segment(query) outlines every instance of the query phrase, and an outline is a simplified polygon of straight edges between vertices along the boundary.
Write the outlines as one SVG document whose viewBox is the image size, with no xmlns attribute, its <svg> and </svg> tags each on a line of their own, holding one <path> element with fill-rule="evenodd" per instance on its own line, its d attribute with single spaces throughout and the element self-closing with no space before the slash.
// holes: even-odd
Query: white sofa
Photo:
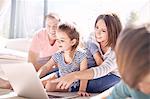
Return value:
<svg viewBox="0 0 150 99">
<path fill-rule="evenodd" d="M 17 56 L 21 55 L 21 57 L 25 57 L 26 58 L 28 54 L 29 49 L 31 41 L 31 39 L 26 38 L 22 38 L 10 39 L 2 38 L 1 36 L 0 41 L 1 41 L 0 44 L 0 55 L 4 54 L 8 54 L 11 55 L 9 54 Z"/>
<path fill-rule="evenodd" d="M 31 39 L 25 38 L 9 39 L 5 39 L 7 38 L 0 37 L 0 77 L 4 78 L 2 77 L 5 76 L 1 68 L 1 65 L 7 63 L 21 62 L 25 62 L 27 61 L 29 46 L 30 48 Z"/>
<path fill-rule="evenodd" d="M 17 38 L 15 39 L 3 39 L 3 43 L 5 44 L 2 44 L 1 48 L 2 47 L 15 50 L 26 52 L 28 52 L 30 46 L 31 40 L 32 39 L 24 38 Z"/>
</svg>

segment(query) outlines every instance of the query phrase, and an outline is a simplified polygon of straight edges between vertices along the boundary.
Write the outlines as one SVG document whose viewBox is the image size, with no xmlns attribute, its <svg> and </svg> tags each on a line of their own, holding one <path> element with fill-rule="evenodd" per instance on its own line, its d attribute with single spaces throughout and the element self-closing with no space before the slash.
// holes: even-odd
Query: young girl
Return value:
<svg viewBox="0 0 150 99">
<path fill-rule="evenodd" d="M 112 94 L 107 98 L 110 99 L 124 99 L 129 97 L 133 99 L 150 99 L 150 23 L 149 26 L 144 26 L 136 28 L 132 27 L 125 29 L 121 34 L 118 39 L 116 49 L 117 61 L 119 68 L 120 73 L 122 77 L 123 81 L 122 81 L 117 85 L 115 87 L 112 92 Z"/>
<path fill-rule="evenodd" d="M 59 82 L 57 86 L 58 88 L 65 89 L 69 87 L 72 83 L 74 81 L 80 79 L 84 79 L 91 80 L 88 82 L 87 91 L 88 92 L 102 92 L 111 87 L 120 81 L 120 76 L 118 72 L 116 61 L 116 57 L 115 54 L 114 49 L 116 42 L 118 36 L 122 28 L 121 23 L 117 15 L 113 14 L 104 14 L 98 16 L 95 23 L 95 37 L 97 42 L 97 46 L 95 43 L 89 43 L 89 46 L 93 55 L 94 56 L 96 52 L 100 52 L 101 56 L 102 56 L 103 62 L 101 65 L 85 70 L 81 72 L 80 71 L 71 73 L 71 74 L 66 75 L 66 76 L 56 80 L 53 80 L 53 82 Z"/>
<path fill-rule="evenodd" d="M 100 15 L 97 19 L 95 23 L 95 37 L 97 42 L 93 42 L 93 39 L 91 43 L 91 40 L 87 42 L 86 47 L 87 56 L 88 60 L 88 66 L 91 67 L 98 66 L 102 64 L 104 60 L 104 58 L 103 57 L 107 50 L 111 47 L 113 50 L 115 45 L 116 39 L 116 38 L 120 32 L 122 27 L 121 24 L 120 20 L 119 19 L 116 14 L 109 15 L 105 14 L 107 15 Z M 104 21 L 106 23 L 104 23 L 100 21 Z M 98 40 L 99 38 L 100 36 L 100 41 Z M 102 42 L 102 40 L 104 41 L 106 42 Z M 102 25 L 99 25 L 100 24 Z M 93 58 L 95 59 L 92 59 Z"/>
<path fill-rule="evenodd" d="M 79 43 L 79 34 L 74 27 L 68 24 L 62 24 L 60 25 L 59 26 L 56 35 L 57 39 L 57 43 L 60 50 L 59 52 L 55 53 L 52 57 L 48 62 L 48 63 L 41 68 L 40 69 L 38 72 L 40 77 L 42 77 L 51 70 L 54 65 L 58 66 L 59 70 L 59 75 L 56 75 L 52 78 L 49 78 L 46 82 L 42 83 L 44 84 L 47 91 L 72 91 L 72 88 L 78 87 L 79 85 L 79 81 L 75 81 L 71 86 L 69 89 L 65 90 L 57 89 L 55 83 L 50 83 L 50 81 L 51 79 L 55 79 L 59 77 L 59 76 L 61 77 L 69 73 L 76 71 L 82 71 L 86 69 L 87 69 L 87 60 L 85 52 L 84 52 L 81 50 L 77 49 L 77 47 Z M 87 93 L 86 92 L 87 80 L 81 80 L 80 83 L 80 88 L 78 94 L 81 95 L 85 96 L 89 94 Z"/>
</svg>

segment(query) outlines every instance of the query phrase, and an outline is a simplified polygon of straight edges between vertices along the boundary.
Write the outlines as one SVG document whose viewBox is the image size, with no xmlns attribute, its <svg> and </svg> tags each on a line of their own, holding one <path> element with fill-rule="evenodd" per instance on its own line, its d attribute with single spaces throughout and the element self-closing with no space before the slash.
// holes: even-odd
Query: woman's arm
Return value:
<svg viewBox="0 0 150 99">
<path fill-rule="evenodd" d="M 53 67 L 56 63 L 55 62 L 52 57 L 46 64 L 39 69 L 38 74 L 40 78 L 46 75 Z"/>
<path fill-rule="evenodd" d="M 95 67 L 82 71 L 78 71 L 68 74 L 63 77 L 59 78 L 55 80 L 52 81 L 54 82 L 58 82 L 58 83 L 57 87 L 62 89 L 66 89 L 69 88 L 70 85 L 76 80 L 89 80 L 98 78 L 106 75 L 111 72 L 115 69 L 117 69 L 117 67 L 115 53 L 110 53 L 114 55 L 112 55 L 106 59 L 105 59 L 103 63 L 97 67 Z"/>
<path fill-rule="evenodd" d="M 57 79 L 51 81 L 51 82 L 58 83 L 57 86 L 58 89 L 68 89 L 71 84 L 76 80 L 81 80 L 79 79 L 85 80 L 89 80 L 93 78 L 94 73 L 92 69 L 88 69 L 83 71 L 78 71 L 70 73 L 64 76 Z"/>
<path fill-rule="evenodd" d="M 89 41 L 88 41 L 86 45 L 88 45 L 85 47 L 87 47 L 86 51 L 87 49 L 87 54 L 92 54 L 93 57 L 96 63 L 96 66 L 98 66 L 103 63 L 103 60 L 101 54 L 100 54 L 98 46 L 94 43 Z"/>
<path fill-rule="evenodd" d="M 73 78 L 77 80 L 78 79 L 85 79 L 90 80 L 94 78 L 98 78 L 106 75 L 111 72 L 115 69 L 117 69 L 116 59 L 115 54 L 113 51 L 111 54 L 110 52 L 111 56 L 104 60 L 102 64 L 96 67 L 91 68 L 80 72 L 80 71 L 74 73 L 73 76 L 74 74 Z"/>
<path fill-rule="evenodd" d="M 113 71 L 117 69 L 117 66 L 115 53 L 116 52 L 112 51 L 109 56 L 110 57 L 108 57 L 104 60 L 102 64 L 97 67 L 92 68 L 94 73 L 93 78 L 94 79 L 104 76 Z"/>
<path fill-rule="evenodd" d="M 93 56 L 97 66 L 101 65 L 103 62 L 103 60 L 101 56 L 99 51 L 95 52 L 95 54 Z"/>
</svg>

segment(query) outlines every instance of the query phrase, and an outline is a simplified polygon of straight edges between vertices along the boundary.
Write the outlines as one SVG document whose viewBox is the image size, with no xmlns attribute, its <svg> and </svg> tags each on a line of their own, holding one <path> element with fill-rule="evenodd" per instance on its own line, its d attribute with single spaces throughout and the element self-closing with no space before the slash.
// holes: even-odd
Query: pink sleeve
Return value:
<svg viewBox="0 0 150 99">
<path fill-rule="evenodd" d="M 41 46 L 40 48 L 40 42 L 39 33 L 36 33 L 36 36 L 35 34 L 32 40 L 32 42 L 30 47 L 30 51 L 37 53 L 41 52 L 40 51 Z"/>
</svg>

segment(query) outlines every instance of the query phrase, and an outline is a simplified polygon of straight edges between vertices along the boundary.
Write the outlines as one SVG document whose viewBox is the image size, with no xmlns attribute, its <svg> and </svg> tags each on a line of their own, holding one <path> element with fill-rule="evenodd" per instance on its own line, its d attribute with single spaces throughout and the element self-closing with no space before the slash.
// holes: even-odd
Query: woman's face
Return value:
<svg viewBox="0 0 150 99">
<path fill-rule="evenodd" d="M 95 31 L 95 37 L 98 43 L 102 43 L 107 44 L 108 37 L 108 33 L 106 25 L 104 21 L 105 20 L 100 19 L 96 24 Z"/>
<path fill-rule="evenodd" d="M 56 39 L 56 32 L 59 21 L 57 19 L 53 18 L 47 18 L 46 21 L 46 29 L 50 37 Z"/>
<path fill-rule="evenodd" d="M 150 94 L 150 73 L 144 78 L 143 79 L 139 84 L 138 82 L 138 89 L 142 92 L 146 94 Z"/>
</svg>

